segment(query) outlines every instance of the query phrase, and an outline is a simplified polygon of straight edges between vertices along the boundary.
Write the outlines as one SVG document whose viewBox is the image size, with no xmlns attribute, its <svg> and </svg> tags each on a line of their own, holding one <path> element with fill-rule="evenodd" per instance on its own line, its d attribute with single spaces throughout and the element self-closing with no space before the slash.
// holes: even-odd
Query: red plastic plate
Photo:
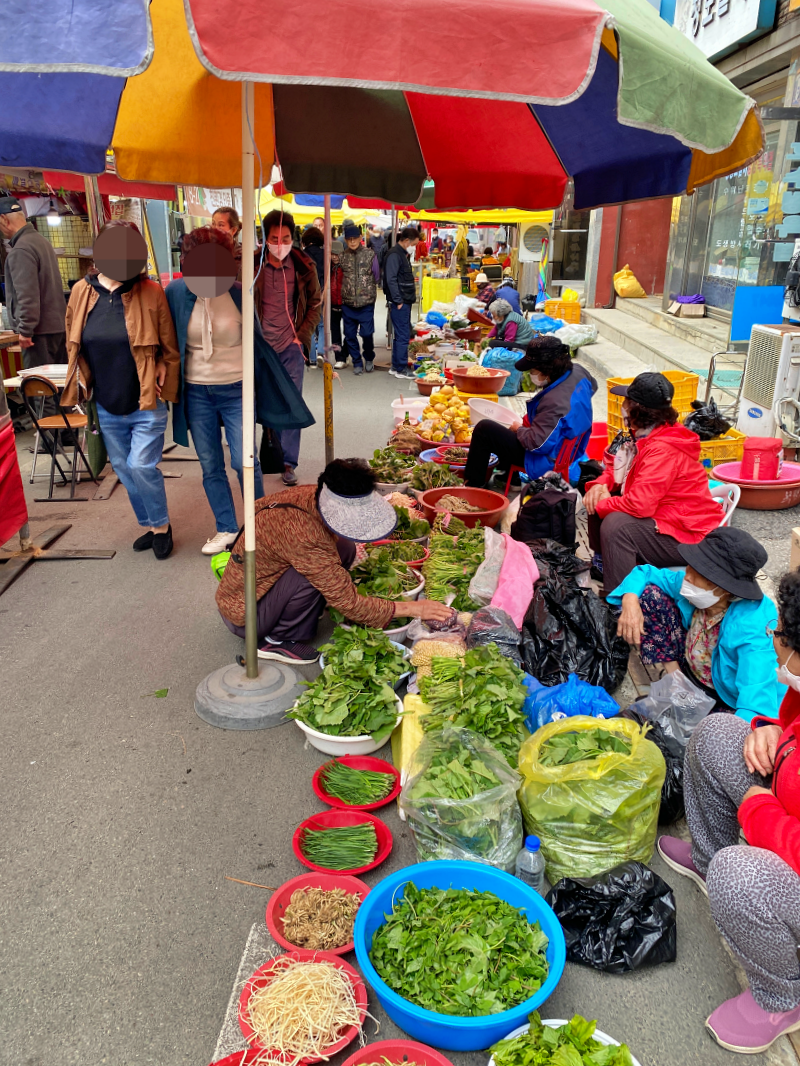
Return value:
<svg viewBox="0 0 800 1066">
<path fill-rule="evenodd" d="M 311 888 L 331 889 L 340 888 L 351 894 L 360 895 L 362 902 L 370 889 L 365 883 L 354 877 L 344 875 L 324 874 L 309 872 L 289 880 L 274 891 L 266 910 L 266 923 L 272 937 L 283 947 L 290 951 L 303 950 L 286 939 L 283 934 L 283 924 L 281 920 L 290 902 L 292 894 L 298 889 Z M 329 949 L 328 954 L 342 955 L 354 950 L 354 945 L 351 941 L 339 948 Z"/>
<path fill-rule="evenodd" d="M 293 836 L 292 843 L 293 851 L 301 863 L 309 868 L 321 873 L 339 873 L 355 875 L 373 869 L 382 863 L 391 853 L 393 841 L 390 830 L 381 820 L 366 812 L 336 809 L 314 815 L 303 821 L 298 827 Z M 314 864 L 304 857 L 300 847 L 300 843 L 304 830 L 334 828 L 364 824 L 371 821 L 375 828 L 378 845 L 378 851 L 375 858 L 371 863 L 358 868 L 337 871 L 324 868 Z"/>
<path fill-rule="evenodd" d="M 408 1063 L 415 1063 L 419 1066 L 452 1066 L 451 1062 L 439 1052 L 429 1046 L 409 1040 L 388 1040 L 368 1044 L 357 1051 L 346 1060 L 343 1066 L 360 1066 L 372 1062 L 383 1062 L 384 1057 L 393 1066 L 404 1066 Z"/>
<path fill-rule="evenodd" d="M 353 810 L 373 810 L 389 804 L 398 796 L 401 790 L 401 784 L 400 773 L 390 764 L 384 760 L 369 756 L 354 756 L 346 755 L 337 758 L 339 762 L 358 770 L 364 770 L 392 774 L 395 779 L 395 784 L 391 792 L 383 799 L 375 803 L 360 805 L 348 804 L 336 797 L 329 795 L 325 790 L 321 782 L 322 770 L 327 763 L 317 769 L 312 779 L 312 787 L 317 797 L 330 806 L 338 809 Z"/>
</svg>

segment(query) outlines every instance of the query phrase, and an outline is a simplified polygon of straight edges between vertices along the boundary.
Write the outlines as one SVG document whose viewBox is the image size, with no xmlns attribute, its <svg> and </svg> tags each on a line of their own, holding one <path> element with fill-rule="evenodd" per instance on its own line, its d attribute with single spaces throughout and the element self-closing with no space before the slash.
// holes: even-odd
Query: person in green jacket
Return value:
<svg viewBox="0 0 800 1066">
<path fill-rule="evenodd" d="M 533 339 L 535 332 L 532 326 L 524 317 L 513 310 L 511 304 L 503 299 L 496 299 L 489 307 L 489 312 L 495 324 L 494 328 L 489 334 L 489 347 L 517 348 L 525 349 L 529 341 Z"/>
</svg>

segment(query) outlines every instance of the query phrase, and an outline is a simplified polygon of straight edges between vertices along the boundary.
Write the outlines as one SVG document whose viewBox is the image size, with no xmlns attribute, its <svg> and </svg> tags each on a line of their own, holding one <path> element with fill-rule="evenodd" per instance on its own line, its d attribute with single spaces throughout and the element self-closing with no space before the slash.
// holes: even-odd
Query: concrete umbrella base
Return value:
<svg viewBox="0 0 800 1066">
<path fill-rule="evenodd" d="M 202 720 L 209 724 L 223 729 L 254 730 L 278 726 L 286 722 L 285 713 L 301 695 L 303 689 L 294 670 L 279 662 L 259 661 L 259 678 L 247 679 L 244 668 L 236 664 L 225 665 L 208 675 L 197 687 L 195 699 L 195 711 Z"/>
</svg>

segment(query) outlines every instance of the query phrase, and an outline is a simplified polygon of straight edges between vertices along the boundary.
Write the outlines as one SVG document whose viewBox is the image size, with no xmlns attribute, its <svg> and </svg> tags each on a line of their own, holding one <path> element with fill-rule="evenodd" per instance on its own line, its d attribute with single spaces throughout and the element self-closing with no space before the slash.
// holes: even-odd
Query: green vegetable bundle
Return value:
<svg viewBox="0 0 800 1066">
<path fill-rule="evenodd" d="M 609 752 L 614 752 L 627 755 L 631 752 L 631 744 L 629 740 L 601 728 L 591 730 L 556 734 L 540 747 L 539 762 L 542 766 L 563 765 L 595 759 Z"/>
<path fill-rule="evenodd" d="M 482 737 L 468 729 L 447 726 L 443 731 L 426 735 L 414 754 L 409 769 L 409 779 L 401 794 L 399 803 L 413 834 L 420 860 L 445 859 L 483 862 L 511 872 L 522 843 L 522 821 L 516 794 L 521 782 L 520 775 L 510 768 L 502 754 Z"/>
<path fill-rule="evenodd" d="M 374 826 L 370 822 L 359 825 L 318 830 L 305 829 L 300 841 L 300 849 L 305 857 L 314 864 L 331 870 L 345 870 L 356 869 L 369 864 L 373 861 L 378 850 L 378 844 Z"/>
<path fill-rule="evenodd" d="M 350 575 L 360 595 L 376 597 L 389 600 L 399 600 L 404 592 L 412 590 L 421 583 L 420 575 L 403 563 L 394 561 L 388 548 L 381 547 L 371 551 L 365 560 L 357 565 L 350 571 Z"/>
<path fill-rule="evenodd" d="M 465 529 L 456 538 L 447 534 L 434 534 L 430 541 L 430 555 L 423 565 L 422 572 L 426 582 L 425 597 L 448 604 L 458 611 L 476 610 L 479 606 L 469 596 L 469 584 L 485 557 L 485 537 L 483 528 L 479 526 L 472 529 Z M 449 526 L 461 520 L 453 517 Z"/>
<path fill-rule="evenodd" d="M 405 885 L 404 896 L 373 936 L 370 958 L 380 977 L 398 994 L 418 1006 L 442 1014 L 456 1016 L 484 1016 L 508 1010 L 532 996 L 547 978 L 548 964 L 544 955 L 549 941 L 537 922 L 531 925 L 522 912 L 492 893 L 458 889 L 419 889 L 411 882 Z"/>
<path fill-rule="evenodd" d="M 382 631 L 361 627 L 348 630 L 338 627 L 334 632 L 331 642 L 320 649 L 325 658 L 325 666 L 318 678 L 310 683 L 287 717 L 300 721 L 319 732 L 340 736 L 363 736 L 369 734 L 378 744 L 386 740 L 394 728 L 398 712 L 394 685 L 406 669 L 403 653 L 395 647 Z"/>
<path fill-rule="evenodd" d="M 628 1045 L 607 1046 L 594 1039 L 597 1021 L 589 1021 L 577 1014 L 567 1023 L 556 1028 L 543 1025 L 538 1011 L 529 1016 L 530 1027 L 528 1031 L 514 1038 L 501 1041 L 491 1048 L 495 1066 L 632 1066 L 633 1060 Z"/>
<path fill-rule="evenodd" d="M 400 453 L 390 446 L 383 449 L 376 449 L 369 463 L 379 482 L 390 484 L 398 484 L 407 480 L 406 474 L 413 464 L 408 455 Z"/>
<path fill-rule="evenodd" d="M 527 694 L 523 681 L 524 673 L 493 644 L 468 649 L 463 661 L 444 658 L 433 658 L 430 675 L 419 679 L 421 697 L 432 710 L 420 719 L 426 732 L 442 729 L 447 722 L 470 729 L 484 737 L 504 755 L 510 765 L 516 769 L 519 748 L 528 735 L 521 709 Z"/>
<path fill-rule="evenodd" d="M 419 544 L 408 541 L 399 540 L 390 544 L 381 545 L 379 549 L 374 548 L 369 550 L 368 554 L 371 558 L 378 550 L 386 552 L 393 563 L 399 563 L 403 564 L 413 561 L 418 561 L 424 556 L 424 552 Z"/>
<path fill-rule="evenodd" d="M 412 517 L 407 507 L 393 506 L 397 517 L 397 524 L 391 536 L 396 540 L 416 540 L 423 537 L 427 537 L 430 533 L 430 526 L 427 520 L 420 515 Z"/>
<path fill-rule="evenodd" d="M 419 463 L 413 468 L 410 485 L 419 491 L 443 487 L 457 486 L 462 487 L 464 482 L 446 466 L 432 462 Z"/>
<path fill-rule="evenodd" d="M 327 794 L 349 805 L 361 806 L 379 802 L 387 796 L 395 786 L 395 777 L 389 773 L 359 769 L 334 759 L 322 766 L 320 781 Z"/>
</svg>

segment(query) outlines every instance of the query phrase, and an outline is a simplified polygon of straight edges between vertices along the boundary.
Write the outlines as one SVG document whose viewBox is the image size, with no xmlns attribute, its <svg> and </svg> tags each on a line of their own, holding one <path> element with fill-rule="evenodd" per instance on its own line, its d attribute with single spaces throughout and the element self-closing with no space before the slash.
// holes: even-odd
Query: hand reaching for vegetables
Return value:
<svg viewBox="0 0 800 1066">
<path fill-rule="evenodd" d="M 417 617 L 427 621 L 431 620 L 441 622 L 447 622 L 455 619 L 455 614 L 453 609 L 437 601 L 424 599 L 416 601 L 399 601 L 395 603 L 395 617 Z"/>
</svg>

